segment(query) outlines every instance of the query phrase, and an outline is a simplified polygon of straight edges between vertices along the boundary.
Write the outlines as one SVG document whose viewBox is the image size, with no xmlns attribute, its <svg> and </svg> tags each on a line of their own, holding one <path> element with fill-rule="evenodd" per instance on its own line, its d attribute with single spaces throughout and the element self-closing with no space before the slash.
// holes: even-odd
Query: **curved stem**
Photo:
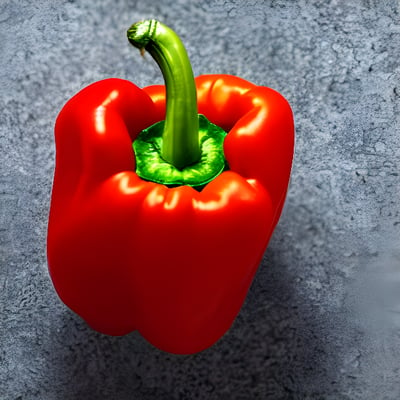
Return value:
<svg viewBox="0 0 400 400">
<path fill-rule="evenodd" d="M 197 107 L 196 89 L 192 70 L 187 53 L 181 41 L 174 31 L 157 20 L 145 20 L 132 25 L 127 32 L 129 42 L 142 51 L 147 50 L 158 64 L 164 77 L 166 88 L 166 115 L 163 133 L 162 156 L 166 161 L 181 169 L 198 161 L 201 154 L 199 140 L 199 127 Z"/>
</svg>

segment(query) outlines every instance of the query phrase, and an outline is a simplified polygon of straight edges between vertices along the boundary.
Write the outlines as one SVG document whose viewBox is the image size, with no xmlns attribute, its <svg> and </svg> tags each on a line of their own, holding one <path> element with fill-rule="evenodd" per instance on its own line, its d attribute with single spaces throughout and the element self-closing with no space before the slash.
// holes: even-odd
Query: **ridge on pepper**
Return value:
<svg viewBox="0 0 400 400">
<path fill-rule="evenodd" d="M 163 73 L 165 84 L 141 88 L 125 80 L 113 78 L 97 82 L 85 88 L 68 101 L 58 115 L 55 127 L 56 163 L 49 218 L 47 247 L 50 276 L 62 301 L 97 331 L 111 335 L 123 335 L 137 329 L 152 344 L 162 350 L 179 354 L 192 354 L 210 347 L 229 329 L 242 305 L 282 210 L 290 176 L 294 144 L 294 127 L 292 111 L 287 101 L 278 92 L 229 75 L 205 75 L 194 78 L 186 50 L 175 32 L 159 21 L 147 20 L 133 25 L 128 31 L 128 40 L 136 47 L 151 54 Z"/>
</svg>

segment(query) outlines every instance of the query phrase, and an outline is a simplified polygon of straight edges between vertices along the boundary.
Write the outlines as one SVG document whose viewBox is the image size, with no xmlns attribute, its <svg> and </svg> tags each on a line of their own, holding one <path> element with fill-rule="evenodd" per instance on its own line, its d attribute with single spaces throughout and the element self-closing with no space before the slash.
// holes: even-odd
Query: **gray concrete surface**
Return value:
<svg viewBox="0 0 400 400">
<path fill-rule="evenodd" d="M 211 0 L 201 1 L 69 0 L 0 0 L 0 340 L 0 400 L 145 399 L 400 399 L 400 324 L 399 185 L 400 7 L 398 1 L 355 1 Z M 81 319 L 66 308 L 56 296 L 48 274 L 45 253 L 47 221 L 54 163 L 53 125 L 57 114 L 67 99 L 91 82 L 112 76 L 129 79 L 141 86 L 163 81 L 151 58 L 142 59 L 126 41 L 125 32 L 131 23 L 144 18 L 158 18 L 178 31 L 186 45 L 196 74 L 230 73 L 282 92 L 290 102 L 295 113 L 297 141 L 292 180 L 284 212 L 240 314 L 230 331 L 214 347 L 194 356 L 175 356 L 158 351 L 136 333 L 118 339 L 92 332 Z"/>
</svg>

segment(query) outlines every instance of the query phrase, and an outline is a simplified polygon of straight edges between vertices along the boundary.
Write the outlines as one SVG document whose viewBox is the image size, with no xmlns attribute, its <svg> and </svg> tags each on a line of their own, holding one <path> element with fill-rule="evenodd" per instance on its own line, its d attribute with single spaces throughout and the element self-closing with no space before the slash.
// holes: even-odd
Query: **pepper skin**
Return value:
<svg viewBox="0 0 400 400">
<path fill-rule="evenodd" d="M 97 331 L 111 335 L 123 335 L 137 329 L 153 345 L 164 351 L 181 354 L 191 354 L 208 348 L 228 330 L 242 305 L 282 209 L 288 185 L 294 146 L 294 127 L 291 109 L 286 100 L 274 90 L 258 86 L 236 77 L 225 75 L 209 75 L 195 78 L 199 112 L 228 132 L 223 146 L 229 168 L 212 181 L 200 192 L 188 186 L 170 187 L 140 179 L 135 172 L 135 156 L 132 149 L 132 141 L 146 127 L 165 118 L 165 86 L 153 86 L 141 89 L 126 80 L 108 79 L 92 84 L 73 97 L 60 112 L 55 126 L 56 148 L 56 164 L 48 230 L 48 257 L 50 274 L 59 297 Z"/>
</svg>

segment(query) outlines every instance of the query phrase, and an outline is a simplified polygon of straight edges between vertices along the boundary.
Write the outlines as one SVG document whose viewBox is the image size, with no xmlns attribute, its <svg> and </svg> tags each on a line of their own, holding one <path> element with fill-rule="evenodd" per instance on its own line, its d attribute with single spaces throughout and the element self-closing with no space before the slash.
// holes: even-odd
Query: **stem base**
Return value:
<svg viewBox="0 0 400 400">
<path fill-rule="evenodd" d="M 223 147 L 224 139 L 227 133 L 221 128 L 213 124 L 204 115 L 199 115 L 199 135 L 201 154 L 200 160 L 181 169 L 179 169 L 162 158 L 162 151 L 163 133 L 165 121 L 159 122 L 142 131 L 133 143 L 133 147 L 136 159 L 136 172 L 142 179 L 166 185 L 171 187 L 185 185 L 200 188 L 215 178 L 221 173 L 228 168 L 226 160 L 224 156 Z"/>
</svg>

